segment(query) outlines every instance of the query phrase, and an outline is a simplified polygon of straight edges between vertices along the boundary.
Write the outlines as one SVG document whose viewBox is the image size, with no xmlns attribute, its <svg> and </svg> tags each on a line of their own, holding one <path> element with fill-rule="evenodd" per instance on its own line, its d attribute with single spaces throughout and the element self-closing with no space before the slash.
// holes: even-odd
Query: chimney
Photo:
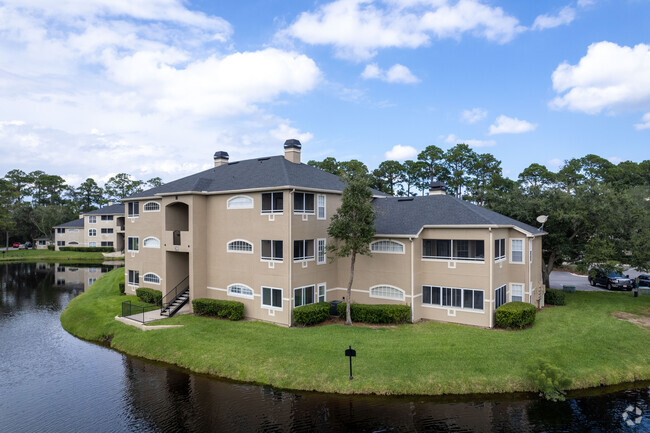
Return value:
<svg viewBox="0 0 650 433">
<path fill-rule="evenodd" d="M 218 167 L 227 164 L 229 159 L 229 155 L 227 152 L 223 151 L 217 151 L 214 155 L 214 167 Z"/>
<path fill-rule="evenodd" d="M 431 182 L 429 190 L 428 195 L 444 195 L 446 194 L 445 189 L 446 189 L 446 185 L 444 183 L 435 181 L 437 182 Z"/>
<path fill-rule="evenodd" d="M 109 206 L 111 206 L 115 204 L 114 202 L 109 200 L 107 204 Z"/>
<path fill-rule="evenodd" d="M 301 162 L 301 144 L 299 140 L 295 139 L 287 139 L 284 144 L 285 155 L 285 159 L 293 163 L 300 164 Z"/>
</svg>

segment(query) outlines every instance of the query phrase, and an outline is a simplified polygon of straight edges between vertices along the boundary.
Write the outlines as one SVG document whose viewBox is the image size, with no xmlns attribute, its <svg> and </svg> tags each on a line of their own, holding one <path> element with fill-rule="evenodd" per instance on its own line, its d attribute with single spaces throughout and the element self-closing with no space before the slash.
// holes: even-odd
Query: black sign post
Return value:
<svg viewBox="0 0 650 433">
<path fill-rule="evenodd" d="M 349 357 L 350 367 L 350 373 L 349 380 L 353 380 L 352 369 L 352 357 L 356 357 L 356 351 L 351 348 L 351 346 L 350 345 L 348 350 L 347 348 L 345 351 L 345 356 L 347 356 Z"/>
</svg>

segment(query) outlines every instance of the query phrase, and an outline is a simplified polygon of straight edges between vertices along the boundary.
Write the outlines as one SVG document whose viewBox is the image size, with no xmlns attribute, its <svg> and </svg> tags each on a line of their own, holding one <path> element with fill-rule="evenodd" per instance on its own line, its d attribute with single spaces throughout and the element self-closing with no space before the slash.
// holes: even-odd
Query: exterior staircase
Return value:
<svg viewBox="0 0 650 433">
<path fill-rule="evenodd" d="M 171 317 L 183 307 L 189 300 L 189 276 L 188 276 L 165 295 L 162 300 L 161 305 L 161 310 L 160 315 Z"/>
</svg>

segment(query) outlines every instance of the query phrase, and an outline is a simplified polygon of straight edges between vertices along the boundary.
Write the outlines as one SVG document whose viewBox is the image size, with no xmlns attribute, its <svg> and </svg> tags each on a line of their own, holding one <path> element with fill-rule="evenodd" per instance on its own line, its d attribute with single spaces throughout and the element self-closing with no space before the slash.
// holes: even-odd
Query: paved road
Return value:
<svg viewBox="0 0 650 433">
<path fill-rule="evenodd" d="M 589 284 L 587 276 L 576 275 L 569 272 L 552 271 L 549 277 L 549 283 L 551 288 L 556 289 L 562 289 L 563 285 L 572 285 L 576 287 L 576 290 L 589 291 L 607 291 L 603 287 L 597 286 L 593 287 Z M 635 278 L 641 273 L 632 268 L 630 268 L 624 272 L 625 275 L 629 275 L 630 278 Z"/>
</svg>

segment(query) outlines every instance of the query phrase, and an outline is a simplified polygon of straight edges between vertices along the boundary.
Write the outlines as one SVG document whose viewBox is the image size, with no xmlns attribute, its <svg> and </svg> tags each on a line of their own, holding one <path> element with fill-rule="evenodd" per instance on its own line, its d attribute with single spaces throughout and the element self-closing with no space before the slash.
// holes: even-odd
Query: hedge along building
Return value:
<svg viewBox="0 0 650 433">
<path fill-rule="evenodd" d="M 244 303 L 246 317 L 287 326 L 292 325 L 292 308 L 320 301 L 344 300 L 349 273 L 349 260 L 327 256 L 329 220 L 340 205 L 344 184 L 338 177 L 300 162 L 301 144 L 296 140 L 286 140 L 285 155 L 231 162 L 226 152 L 215 152 L 213 168 L 134 195 L 126 199 L 126 288 L 133 293 L 139 286 L 160 290 L 166 295 L 177 289 L 188 289 L 190 299 L 205 298 L 236 300 Z M 372 257 L 357 257 L 352 302 L 402 304 L 411 305 L 413 320 L 427 319 L 493 327 L 495 308 L 508 301 L 519 300 L 541 306 L 543 301 L 541 269 L 541 230 L 444 194 L 441 188 L 435 185 L 426 197 L 396 198 L 373 190 L 377 235 L 371 245 Z"/>
<path fill-rule="evenodd" d="M 125 208 L 124 204 L 110 204 L 102 208 L 81 214 L 79 219 L 72 221 L 53 227 L 56 250 L 62 247 L 112 247 L 116 251 L 120 251 L 124 249 L 124 244 Z"/>
</svg>

